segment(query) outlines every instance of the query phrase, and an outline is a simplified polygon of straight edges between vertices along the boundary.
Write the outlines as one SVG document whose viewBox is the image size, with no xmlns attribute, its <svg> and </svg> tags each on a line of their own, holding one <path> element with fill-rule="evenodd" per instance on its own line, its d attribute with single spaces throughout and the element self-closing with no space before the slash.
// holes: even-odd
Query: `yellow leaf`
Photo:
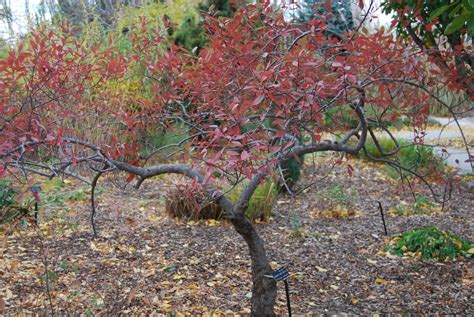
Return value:
<svg viewBox="0 0 474 317">
<path fill-rule="evenodd" d="M 359 302 L 359 299 L 352 298 L 354 299 L 351 299 L 352 304 L 355 304 Z"/>
<path fill-rule="evenodd" d="M 214 219 L 210 219 L 206 221 L 207 225 L 211 227 L 214 226 L 215 226 L 220 222 Z"/>
<path fill-rule="evenodd" d="M 376 278 L 376 280 L 374 280 L 378 283 L 380 283 L 384 282 L 384 279 L 382 278 Z"/>
<path fill-rule="evenodd" d="M 161 285 L 171 285 L 172 283 L 168 281 L 165 281 L 161 282 Z"/>
<path fill-rule="evenodd" d="M 163 301 L 160 306 L 163 310 L 169 310 L 170 307 L 171 309 L 171 305 L 167 302 L 169 301 Z"/>
<path fill-rule="evenodd" d="M 199 289 L 199 286 L 196 284 L 192 284 L 190 285 L 189 285 L 185 288 L 192 289 Z"/>
<path fill-rule="evenodd" d="M 156 222 L 160 219 L 159 217 L 155 215 L 150 215 L 148 219 L 152 222 Z"/>
<path fill-rule="evenodd" d="M 470 254 L 474 254 L 474 248 L 470 248 L 467 252 Z"/>
<path fill-rule="evenodd" d="M 186 278 L 186 276 L 181 274 L 177 274 L 173 275 L 173 280 L 177 280 L 181 279 Z"/>
</svg>

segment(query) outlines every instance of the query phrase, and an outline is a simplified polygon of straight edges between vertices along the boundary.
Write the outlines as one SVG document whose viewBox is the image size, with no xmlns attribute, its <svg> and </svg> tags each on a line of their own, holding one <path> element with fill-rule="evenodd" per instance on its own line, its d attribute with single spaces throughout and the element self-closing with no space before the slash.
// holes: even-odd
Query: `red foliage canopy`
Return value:
<svg viewBox="0 0 474 317">
<path fill-rule="evenodd" d="M 69 166 L 88 161 L 94 163 L 115 158 L 136 165 L 142 164 L 136 150 L 141 146 L 143 131 L 169 128 L 173 122 L 182 122 L 190 128 L 189 146 L 185 147 L 186 155 L 209 172 L 216 169 L 228 173 L 241 173 L 249 178 L 261 171 L 271 170 L 276 162 L 298 154 L 320 150 L 357 151 L 361 149 L 348 146 L 345 142 L 378 128 L 385 129 L 385 123 L 403 116 L 411 118 L 415 126 L 422 126 L 431 100 L 429 87 L 440 82 L 456 89 L 456 82 L 429 69 L 427 61 L 391 36 L 381 32 L 371 35 L 355 34 L 347 38 L 336 37 L 326 30 L 323 21 L 312 20 L 304 27 L 290 24 L 268 7 L 247 6 L 242 8 L 230 19 L 208 19 L 209 46 L 196 56 L 168 43 L 160 34 L 148 29 L 144 18 L 129 33 L 132 50 L 123 51 L 113 38 L 92 45 L 78 42 L 67 25 L 56 31 L 39 30 L 30 34 L 29 39 L 0 62 L 1 81 L 0 86 L 0 175 L 4 174 L 7 168 L 19 168 L 25 171 L 69 172 Z M 336 142 L 326 141 L 322 134 L 335 130 L 349 133 L 343 141 L 345 148 L 335 146 Z M 61 163 L 55 168 L 44 165 L 44 159 L 59 157 Z M 85 152 L 68 143 L 87 144 Z M 326 113 L 332 114 L 328 123 Z"/>
</svg>

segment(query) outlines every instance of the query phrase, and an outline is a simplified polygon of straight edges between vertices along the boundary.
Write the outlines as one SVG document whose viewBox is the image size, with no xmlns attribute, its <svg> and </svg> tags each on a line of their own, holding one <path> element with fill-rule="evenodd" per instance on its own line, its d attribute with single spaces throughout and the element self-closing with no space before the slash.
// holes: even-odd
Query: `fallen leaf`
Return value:
<svg viewBox="0 0 474 317">
<path fill-rule="evenodd" d="M 156 215 L 151 215 L 147 218 L 152 222 L 156 222 L 160 220 L 160 218 Z"/>
<path fill-rule="evenodd" d="M 168 301 L 163 301 L 160 306 L 163 310 L 168 310 L 172 307 L 171 306 Z"/>
<path fill-rule="evenodd" d="M 186 288 L 191 289 L 199 289 L 199 286 L 196 284 L 192 284 L 187 286 L 186 287 Z"/>
<path fill-rule="evenodd" d="M 380 283 L 384 282 L 384 279 L 382 278 L 376 278 L 376 280 L 374 280 L 378 283 Z"/>
<path fill-rule="evenodd" d="M 211 227 L 215 226 L 220 223 L 218 222 L 220 221 L 218 221 L 214 219 L 210 219 L 206 221 L 207 225 Z"/>
<path fill-rule="evenodd" d="M 132 301 L 136 294 L 136 289 L 132 289 L 130 293 L 127 298 L 127 302 L 129 306 L 130 305 Z"/>
<path fill-rule="evenodd" d="M 317 266 L 315 266 L 318 271 L 321 272 L 327 272 L 328 270 L 324 268 Z"/>
<path fill-rule="evenodd" d="M 186 276 L 181 274 L 177 274 L 173 275 L 172 279 L 175 280 L 183 279 L 187 277 Z"/>
</svg>

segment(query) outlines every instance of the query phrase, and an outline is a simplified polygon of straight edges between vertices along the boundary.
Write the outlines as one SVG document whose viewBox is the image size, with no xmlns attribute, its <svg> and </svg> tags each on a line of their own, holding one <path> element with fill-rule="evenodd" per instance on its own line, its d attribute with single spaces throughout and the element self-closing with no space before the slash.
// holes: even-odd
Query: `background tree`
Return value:
<svg viewBox="0 0 474 317">
<path fill-rule="evenodd" d="M 431 62 L 437 65 L 441 71 L 450 73 L 456 80 L 459 89 L 463 89 L 467 92 L 471 99 L 474 98 L 474 82 L 473 78 L 474 64 L 474 54 L 472 48 L 472 37 L 474 33 L 474 0 L 459 0 L 455 1 L 445 0 L 421 1 L 407 1 L 385 0 L 383 4 L 384 12 L 395 15 L 395 22 L 397 31 L 400 35 L 411 38 L 421 50 L 429 56 Z M 449 50 L 449 54 L 444 53 Z"/>
<path fill-rule="evenodd" d="M 351 7 L 351 1 L 349 0 L 326 1 L 320 0 L 304 0 L 298 3 L 299 9 L 298 8 L 294 14 L 296 22 L 306 22 L 315 18 L 324 20 L 329 25 L 328 29 L 338 34 L 342 34 L 352 29 L 354 26 Z"/>
</svg>

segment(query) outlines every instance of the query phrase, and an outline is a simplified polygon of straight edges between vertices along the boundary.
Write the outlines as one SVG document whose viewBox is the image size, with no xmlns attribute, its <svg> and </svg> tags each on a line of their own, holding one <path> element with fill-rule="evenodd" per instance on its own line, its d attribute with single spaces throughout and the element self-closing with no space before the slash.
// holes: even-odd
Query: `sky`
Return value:
<svg viewBox="0 0 474 317">
<path fill-rule="evenodd" d="M 30 14 L 32 14 L 37 11 L 41 0 L 6 0 L 10 5 L 14 17 L 13 28 L 14 32 L 18 35 L 26 32 L 28 23 L 25 9 L 26 7 L 25 3 L 28 2 Z M 380 9 L 375 12 L 378 18 L 376 23 L 379 25 L 389 26 L 391 18 L 382 13 Z M 0 21 L 0 37 L 9 38 L 8 28 L 6 24 Z M 370 0 L 364 0 L 367 7 Z M 377 7 L 381 0 L 375 0 Z"/>
<path fill-rule="evenodd" d="M 5 0 L 9 4 L 12 11 L 13 19 L 13 24 L 12 26 L 15 33 L 23 33 L 26 31 L 27 21 L 25 0 Z M 6 23 L 0 22 L 0 36 L 4 38 L 9 38 L 9 33 L 8 28 Z M 41 0 L 26 0 L 29 4 L 29 9 L 31 14 L 37 10 Z"/>
</svg>

